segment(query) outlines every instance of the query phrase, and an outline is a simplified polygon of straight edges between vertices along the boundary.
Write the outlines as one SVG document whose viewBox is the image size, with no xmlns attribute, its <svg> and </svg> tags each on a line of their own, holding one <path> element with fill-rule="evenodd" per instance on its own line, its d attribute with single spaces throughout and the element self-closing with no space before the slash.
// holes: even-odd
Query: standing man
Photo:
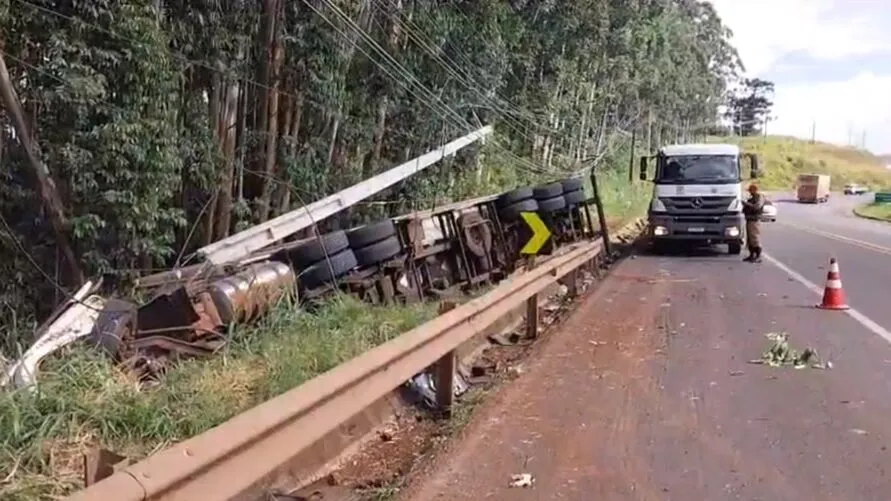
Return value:
<svg viewBox="0 0 891 501">
<path fill-rule="evenodd" d="M 748 200 L 743 201 L 743 212 L 746 222 L 746 238 L 749 255 L 743 260 L 747 262 L 761 262 L 760 218 L 765 202 L 765 198 L 759 191 L 757 185 L 749 184 L 748 189 L 750 196 Z"/>
</svg>

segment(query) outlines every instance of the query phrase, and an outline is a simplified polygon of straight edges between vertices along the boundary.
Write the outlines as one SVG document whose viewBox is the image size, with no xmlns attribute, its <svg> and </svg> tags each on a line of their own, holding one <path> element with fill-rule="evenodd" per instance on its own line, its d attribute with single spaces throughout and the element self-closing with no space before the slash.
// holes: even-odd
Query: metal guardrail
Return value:
<svg viewBox="0 0 891 501">
<path fill-rule="evenodd" d="M 563 253 L 551 257 L 538 266 L 504 281 L 490 292 L 444 313 L 436 318 L 214 428 L 160 452 L 68 497 L 66 501 L 218 501 L 231 500 L 244 495 L 326 435 L 418 373 L 435 364 L 438 368 L 437 398 L 449 406 L 452 396 L 451 387 L 455 357 L 454 350 L 516 308 L 527 304 L 527 332 L 535 334 L 538 321 L 538 294 L 564 276 L 571 275 L 570 283 L 574 284 L 576 271 L 600 255 L 604 247 L 603 239 L 569 245 Z"/>
<path fill-rule="evenodd" d="M 891 203 L 891 192 L 874 192 L 874 203 Z"/>
</svg>

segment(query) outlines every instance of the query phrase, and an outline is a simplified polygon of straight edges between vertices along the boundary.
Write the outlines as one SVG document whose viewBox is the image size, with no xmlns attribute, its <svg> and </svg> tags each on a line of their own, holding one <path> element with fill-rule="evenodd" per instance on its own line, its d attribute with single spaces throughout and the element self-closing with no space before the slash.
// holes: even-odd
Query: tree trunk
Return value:
<svg viewBox="0 0 891 501">
<path fill-rule="evenodd" d="M 217 201 L 214 240 L 225 238 L 229 235 L 231 225 L 233 204 L 233 180 L 235 176 L 235 150 L 239 95 L 242 87 L 235 81 L 226 83 L 223 105 L 218 123 L 220 128 L 219 132 L 220 142 L 224 163 L 221 174 Z"/>
<path fill-rule="evenodd" d="M 279 190 L 275 185 L 278 141 L 279 133 L 279 110 L 281 70 L 284 58 L 283 47 L 281 39 L 281 20 L 283 4 L 282 0 L 266 0 L 266 8 L 270 15 L 270 24 L 266 39 L 268 43 L 268 56 L 271 60 L 267 74 L 267 88 L 265 94 L 265 104 L 264 108 L 266 125 L 265 131 L 265 157 L 263 190 L 257 207 L 258 211 L 258 222 L 266 221 L 272 212 L 272 194 Z"/>
<path fill-rule="evenodd" d="M 0 91 L 4 105 L 11 116 L 17 137 L 24 149 L 34 177 L 36 182 L 36 190 L 46 210 L 55 235 L 57 245 L 67 265 L 67 270 L 71 281 L 78 285 L 82 284 L 85 280 L 84 272 L 71 244 L 69 238 L 70 224 L 65 214 L 63 203 L 52 178 L 46 166 L 41 163 L 37 149 L 37 145 L 32 143 L 30 131 L 26 124 L 20 103 L 2 54 L 0 52 Z"/>
</svg>

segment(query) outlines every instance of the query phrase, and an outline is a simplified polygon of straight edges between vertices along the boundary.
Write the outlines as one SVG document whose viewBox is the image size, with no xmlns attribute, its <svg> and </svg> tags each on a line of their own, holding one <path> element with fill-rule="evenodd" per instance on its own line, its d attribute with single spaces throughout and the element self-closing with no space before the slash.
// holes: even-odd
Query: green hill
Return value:
<svg viewBox="0 0 891 501">
<path fill-rule="evenodd" d="M 765 189 L 780 190 L 792 189 L 799 174 L 830 174 L 832 190 L 840 190 L 846 183 L 857 183 L 865 185 L 872 189 L 891 188 L 891 169 L 886 168 L 886 162 L 882 158 L 864 150 L 818 142 L 814 143 L 804 140 L 781 136 L 762 137 L 730 138 L 712 138 L 711 142 L 722 142 L 739 144 L 745 152 L 758 154 L 763 173 L 760 183 Z"/>
</svg>

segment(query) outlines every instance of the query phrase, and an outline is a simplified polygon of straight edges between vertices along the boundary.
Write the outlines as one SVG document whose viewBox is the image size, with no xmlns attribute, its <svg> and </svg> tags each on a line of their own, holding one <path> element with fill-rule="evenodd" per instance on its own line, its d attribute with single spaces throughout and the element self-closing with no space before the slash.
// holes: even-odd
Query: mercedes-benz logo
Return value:
<svg viewBox="0 0 891 501">
<path fill-rule="evenodd" d="M 697 197 L 692 199 L 691 204 L 694 208 L 699 208 L 703 205 L 703 201 L 702 199 Z"/>
</svg>

